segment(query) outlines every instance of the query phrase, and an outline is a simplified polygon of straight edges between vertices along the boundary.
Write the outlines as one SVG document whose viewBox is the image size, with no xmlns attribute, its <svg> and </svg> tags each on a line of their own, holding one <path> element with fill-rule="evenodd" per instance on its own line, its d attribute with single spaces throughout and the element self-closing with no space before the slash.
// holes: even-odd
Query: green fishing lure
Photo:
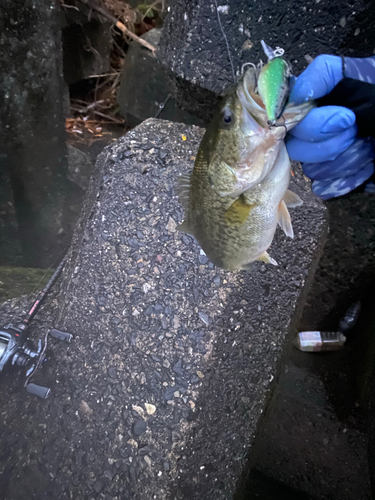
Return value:
<svg viewBox="0 0 375 500">
<path fill-rule="evenodd" d="M 281 49 L 272 50 L 262 39 L 261 43 L 268 60 L 267 64 L 263 66 L 259 75 L 258 82 L 258 92 L 264 104 L 270 125 L 275 127 L 277 120 L 281 117 L 288 100 L 290 87 L 290 68 L 287 62 L 281 57 L 285 51 Z"/>
</svg>

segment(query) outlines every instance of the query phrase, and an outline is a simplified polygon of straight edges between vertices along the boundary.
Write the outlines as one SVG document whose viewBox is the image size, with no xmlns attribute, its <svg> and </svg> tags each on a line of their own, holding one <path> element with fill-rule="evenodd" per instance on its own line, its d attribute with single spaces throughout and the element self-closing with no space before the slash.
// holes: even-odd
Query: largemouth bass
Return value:
<svg viewBox="0 0 375 500">
<path fill-rule="evenodd" d="M 228 94 L 209 125 L 199 147 L 192 174 L 180 176 L 178 186 L 179 199 L 185 210 L 185 221 L 177 228 L 194 236 L 210 259 L 215 265 L 231 271 L 250 269 L 253 262 L 258 260 L 277 265 L 276 261 L 268 255 L 267 250 L 271 244 L 278 222 L 287 236 L 294 237 L 288 207 L 299 206 L 302 202 L 297 195 L 288 190 L 290 178 L 290 162 L 283 139 L 287 131 L 302 119 L 312 107 L 311 102 L 297 106 L 287 105 L 283 115 L 283 126 L 270 126 L 266 110 L 260 96 L 256 93 L 259 71 L 255 68 L 249 68 L 235 90 Z"/>
</svg>

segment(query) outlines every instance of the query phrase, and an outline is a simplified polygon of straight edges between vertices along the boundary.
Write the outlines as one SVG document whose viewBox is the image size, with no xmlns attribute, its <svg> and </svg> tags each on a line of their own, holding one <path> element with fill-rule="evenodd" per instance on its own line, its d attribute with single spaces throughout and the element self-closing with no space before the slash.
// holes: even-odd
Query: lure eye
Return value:
<svg viewBox="0 0 375 500">
<path fill-rule="evenodd" d="M 225 108 L 223 116 L 223 124 L 227 126 L 234 122 L 234 118 L 230 109 L 229 108 Z"/>
</svg>

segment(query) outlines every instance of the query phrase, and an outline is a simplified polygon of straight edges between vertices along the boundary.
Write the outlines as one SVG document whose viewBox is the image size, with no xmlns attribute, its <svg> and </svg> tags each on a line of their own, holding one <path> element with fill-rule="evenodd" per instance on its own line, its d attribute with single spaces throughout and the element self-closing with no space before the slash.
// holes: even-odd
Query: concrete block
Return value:
<svg viewBox="0 0 375 500">
<path fill-rule="evenodd" d="M 295 240 L 288 239 L 278 230 L 271 252 L 280 264 L 277 268 L 260 263 L 255 272 L 230 273 L 214 267 L 201 252 L 193 238 L 176 231 L 176 224 L 182 221 L 183 211 L 175 195 L 174 187 L 178 174 L 191 170 L 203 129 L 151 118 L 105 149 L 98 158 L 59 287 L 53 301 L 46 304 L 39 317 L 41 328 L 50 325 L 74 334 L 74 342 L 60 350 L 48 374 L 53 394 L 37 409 L 22 415 L 22 426 L 18 424 L 19 403 L 0 391 L 0 395 L 8 401 L 0 467 L 9 462 L 8 446 L 14 449 L 20 433 L 29 435 L 26 455 L 43 444 L 46 452 L 38 455 L 38 464 L 55 475 L 50 485 L 49 474 L 28 493 L 40 497 L 40 491 L 52 491 L 54 499 L 61 490 L 76 498 L 95 497 L 100 493 L 107 496 L 139 500 L 196 499 L 223 500 L 234 496 L 242 475 L 247 469 L 253 441 L 281 367 L 285 349 L 290 343 L 328 230 L 324 204 L 312 194 L 309 182 L 295 165 L 292 189 L 300 195 L 305 204 L 292 212 Z M 23 484 L 27 484 L 35 468 L 24 469 L 25 455 L 21 459 L 13 458 L 9 481 L 23 470 Z M 68 442 L 75 447 L 75 454 L 66 452 Z M 42 434 L 45 420 L 48 424 L 48 435 Z"/>
<path fill-rule="evenodd" d="M 69 209 L 70 198 L 75 196 L 75 188 L 67 178 L 68 172 L 65 150 L 65 135 L 63 109 L 64 88 L 63 84 L 59 14 L 59 7 L 54 0 L 41 3 L 35 0 L 19 1 L 7 0 L 2 3 L 0 18 L 0 102 L 0 146 L 1 164 L 6 170 L 11 183 L 23 257 L 23 264 L 32 267 L 49 267 L 61 254 L 62 248 L 67 248 L 71 237 L 71 226 L 78 218 Z"/>
<path fill-rule="evenodd" d="M 149 50 L 136 43 L 132 42 L 127 53 L 122 73 L 120 86 L 117 98 L 121 113 L 129 126 L 134 126 L 148 118 L 158 116 L 158 118 L 173 121 L 204 126 L 204 121 L 189 113 L 177 107 L 173 95 L 174 93 L 172 83 L 157 58 L 153 57 Z M 161 29 L 152 29 L 142 37 L 156 47 L 159 43 L 161 33 Z"/>
<path fill-rule="evenodd" d="M 312 58 L 322 53 L 340 54 L 361 57 L 370 56 L 374 48 L 370 43 L 375 15 L 373 5 L 365 0 L 355 1 L 355 11 L 352 2 L 345 3 L 326 0 L 307 0 L 303 2 L 296 0 L 283 0 L 276 2 L 250 2 L 246 0 L 207 1 L 203 0 L 177 0 L 171 7 L 165 23 L 158 53 L 159 59 L 169 72 L 175 86 L 176 104 L 206 120 L 212 114 L 215 97 L 224 93 L 237 77 L 244 63 L 249 62 L 257 63 L 260 58 L 266 60 L 260 44 L 262 38 L 272 47 L 277 46 L 284 48 L 295 74 L 299 73 Z M 228 50 L 233 63 L 232 71 Z"/>
<path fill-rule="evenodd" d="M 65 8 L 61 7 L 61 19 L 64 81 L 69 85 L 88 78 L 92 75 L 107 73 L 110 68 L 110 54 L 112 46 L 111 23 L 106 20 L 81 2 L 74 2 L 72 6 L 78 8 Z"/>
</svg>

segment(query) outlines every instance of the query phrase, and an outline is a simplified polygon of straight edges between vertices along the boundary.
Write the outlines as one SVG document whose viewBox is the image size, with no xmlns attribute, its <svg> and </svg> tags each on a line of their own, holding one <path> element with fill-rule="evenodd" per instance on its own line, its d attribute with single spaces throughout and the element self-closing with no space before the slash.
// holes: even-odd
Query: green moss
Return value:
<svg viewBox="0 0 375 500">
<path fill-rule="evenodd" d="M 31 293 L 34 291 L 41 290 L 45 285 L 53 273 L 54 269 L 42 269 L 19 267 L 12 267 L 0 266 L 0 303 L 8 299 Z"/>
</svg>

